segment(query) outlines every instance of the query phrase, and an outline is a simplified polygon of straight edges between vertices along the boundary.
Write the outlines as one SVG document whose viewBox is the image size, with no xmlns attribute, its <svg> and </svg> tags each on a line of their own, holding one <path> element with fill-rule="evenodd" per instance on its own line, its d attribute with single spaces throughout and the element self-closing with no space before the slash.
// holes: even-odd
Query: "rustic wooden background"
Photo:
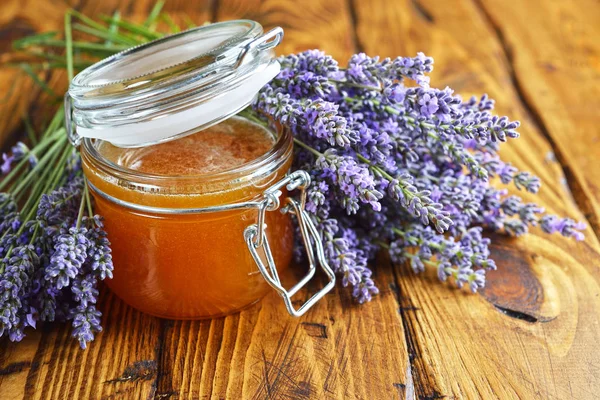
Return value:
<svg viewBox="0 0 600 400">
<path fill-rule="evenodd" d="M 405 265 L 392 265 L 384 254 L 377 263 L 376 280 L 383 292 L 373 302 L 362 306 L 353 305 L 347 290 L 338 289 L 300 320 L 288 317 L 279 298 L 274 294 L 241 314 L 205 322 L 169 321 L 142 315 L 107 293 L 101 302 L 104 331 L 85 352 L 69 337 L 69 327 L 44 327 L 16 345 L 0 340 L 0 399 L 186 399 L 190 398 L 323 399 L 459 398 L 594 399 L 600 397 L 600 222 L 600 168 L 597 163 L 600 155 L 600 4 L 594 0 L 501 0 L 412 0 L 216 1 L 170 0 L 165 7 L 178 22 L 189 16 L 195 23 L 240 18 L 255 19 L 267 27 L 281 25 L 287 34 L 278 51 L 285 53 L 320 47 L 342 61 L 357 50 L 384 56 L 413 55 L 420 50 L 435 58 L 434 86 L 448 85 L 464 95 L 487 93 L 497 100 L 497 110 L 522 120 L 521 138 L 504 147 L 502 155 L 520 168 L 538 174 L 545 184 L 537 199 L 548 211 L 585 221 L 589 226 L 584 243 L 577 243 L 536 231 L 520 240 L 494 236 L 494 255 L 500 270 L 489 275 L 489 286 L 478 296 L 438 283 L 434 273 L 416 276 Z M 124 16 L 142 20 L 154 3 L 150 0 L 99 1 L 3 0 L 0 6 L 0 61 L 6 60 L 13 39 L 35 31 L 62 30 L 63 13 L 69 5 L 92 16 L 120 9 Z M 19 72 L 0 67 L 0 135 L 13 141 L 22 130 L 22 113 L 43 113 L 44 96 Z M 64 75 L 48 77 L 54 87 L 64 87 Z"/>
</svg>

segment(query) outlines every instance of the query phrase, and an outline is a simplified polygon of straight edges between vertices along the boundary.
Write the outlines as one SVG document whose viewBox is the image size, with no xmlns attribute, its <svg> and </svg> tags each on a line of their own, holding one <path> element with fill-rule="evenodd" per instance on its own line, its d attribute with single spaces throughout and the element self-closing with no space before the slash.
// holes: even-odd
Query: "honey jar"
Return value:
<svg viewBox="0 0 600 400">
<path fill-rule="evenodd" d="M 272 50 L 282 39 L 283 31 L 278 27 L 264 34 L 261 25 L 253 21 L 242 20 L 212 24 L 160 39 L 119 53 L 87 68 L 74 78 L 65 97 L 66 123 L 71 142 L 80 148 L 84 174 L 95 204 L 95 211 L 103 217 L 113 254 L 114 278 L 107 283 L 111 290 L 133 307 L 159 317 L 179 319 L 213 318 L 238 311 L 258 301 L 273 288 L 281 295 L 289 313 L 299 317 L 333 287 L 336 278 L 325 260 L 320 236 L 304 208 L 306 188 L 311 182 L 305 171 L 291 171 L 293 147 L 292 132 L 267 118 L 261 124 L 235 114 L 248 106 L 261 88 L 278 74 L 280 68 Z M 289 290 L 283 287 L 278 274 L 289 265 L 292 256 L 294 231 L 293 222 L 299 225 L 309 264 L 308 274 Z M 327 284 L 297 309 L 291 299 L 314 275 L 318 263 L 329 278 Z"/>
</svg>

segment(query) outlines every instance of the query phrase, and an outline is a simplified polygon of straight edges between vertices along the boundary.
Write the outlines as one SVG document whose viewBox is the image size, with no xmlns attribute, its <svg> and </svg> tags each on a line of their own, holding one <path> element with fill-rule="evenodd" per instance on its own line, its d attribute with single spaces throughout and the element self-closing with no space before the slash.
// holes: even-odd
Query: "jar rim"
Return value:
<svg viewBox="0 0 600 400">
<path fill-rule="evenodd" d="M 102 88 L 126 83 L 161 73 L 168 70 L 170 74 L 177 73 L 171 69 L 187 67 L 186 64 L 199 62 L 209 53 L 218 55 L 224 50 L 248 37 L 253 37 L 262 33 L 262 26 L 257 22 L 250 20 L 234 20 L 193 28 L 144 43 L 124 50 L 104 59 L 82 71 L 73 78 L 70 90 L 75 92 L 84 89 Z M 148 50 L 159 45 L 181 40 L 212 28 L 220 28 L 222 27 L 241 28 L 238 32 L 233 34 L 213 48 L 209 48 L 197 55 L 155 68 L 142 73 L 134 74 L 122 79 L 116 79 L 101 83 L 92 83 L 97 79 L 101 80 L 103 70 L 116 63 L 125 62 L 126 58 Z M 204 62 L 194 67 L 207 66 Z M 120 91 L 127 87 L 119 86 Z M 99 73 L 101 77 L 93 77 Z"/>
<path fill-rule="evenodd" d="M 131 181 L 150 183 L 168 186 L 177 186 L 177 184 L 199 181 L 207 183 L 243 177 L 250 177 L 263 174 L 267 170 L 274 169 L 273 164 L 284 164 L 288 158 L 284 155 L 292 150 L 293 141 L 291 131 L 286 127 L 268 117 L 268 126 L 260 124 L 261 129 L 265 129 L 276 134 L 276 140 L 272 147 L 264 154 L 248 162 L 226 170 L 199 174 L 183 175 L 166 175 L 141 172 L 121 166 L 103 156 L 95 144 L 99 139 L 84 138 L 81 145 L 81 154 L 86 160 L 90 160 L 95 168 L 99 168 L 106 174 Z M 243 116 L 235 115 L 230 118 L 238 118 L 259 126 L 259 123 Z"/>
</svg>

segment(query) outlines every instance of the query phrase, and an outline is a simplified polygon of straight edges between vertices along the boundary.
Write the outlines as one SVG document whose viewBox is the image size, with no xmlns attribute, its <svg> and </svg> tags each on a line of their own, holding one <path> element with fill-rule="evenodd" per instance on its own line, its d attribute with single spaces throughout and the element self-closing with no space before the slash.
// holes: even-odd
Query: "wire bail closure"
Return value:
<svg viewBox="0 0 600 400">
<path fill-rule="evenodd" d="M 269 285 L 274 288 L 283 299 L 288 312 L 293 316 L 298 317 L 302 315 L 335 286 L 335 274 L 327 262 L 320 236 L 316 228 L 305 209 L 306 189 L 310 183 L 310 176 L 306 171 L 296 170 L 265 191 L 263 203 L 260 207 L 257 223 L 247 227 L 244 232 L 244 237 L 249 250 L 261 273 Z M 309 271 L 298 283 L 288 290 L 282 286 L 271 251 L 266 234 L 265 215 L 267 211 L 274 211 L 280 208 L 281 189 L 285 186 L 288 191 L 300 190 L 299 200 L 290 197 L 286 199 L 287 204 L 280 211 L 284 213 L 291 213 L 297 217 L 298 222 L 309 264 Z M 328 283 L 301 306 L 297 310 L 292 303 L 292 296 L 307 284 L 316 272 L 315 253 L 316 259 L 328 277 Z M 260 256 L 258 249 L 262 249 L 267 266 Z"/>
</svg>

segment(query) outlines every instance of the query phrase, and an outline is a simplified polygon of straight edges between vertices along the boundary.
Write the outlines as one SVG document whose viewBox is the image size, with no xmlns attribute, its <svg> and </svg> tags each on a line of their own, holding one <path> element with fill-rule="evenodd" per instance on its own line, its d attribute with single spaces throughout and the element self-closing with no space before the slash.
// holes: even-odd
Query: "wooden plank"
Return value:
<svg viewBox="0 0 600 400">
<path fill-rule="evenodd" d="M 538 229 L 524 239 L 512 239 L 495 236 L 493 250 L 499 271 L 489 274 L 488 285 L 482 296 L 474 296 L 438 283 L 433 270 L 418 278 L 405 266 L 397 266 L 398 282 L 404 309 L 415 309 L 402 315 L 407 335 L 415 393 L 418 398 L 594 398 L 600 386 L 597 342 L 600 338 L 598 327 L 600 316 L 600 279 L 598 241 L 589 228 L 586 242 L 578 243 L 542 234 Z M 432 79 L 434 86 L 450 86 L 465 95 L 488 93 L 497 100 L 497 111 L 522 120 L 521 139 L 503 148 L 502 155 L 519 168 L 528 170 L 540 176 L 546 184 L 539 196 L 524 195 L 527 201 L 537 201 L 551 212 L 584 219 L 565 185 L 561 165 L 547 156 L 553 150 L 515 89 L 503 48 L 484 15 L 472 1 L 442 2 L 409 0 L 396 2 L 355 2 L 359 42 L 366 52 L 383 56 L 410 55 L 422 50 L 436 59 L 436 67 Z M 535 20 L 523 18 L 517 22 L 520 26 L 536 32 Z M 498 9 L 508 10 L 511 6 L 490 2 Z M 546 13 L 532 7 L 541 22 Z M 522 40 L 512 27 L 513 42 Z M 554 87 L 544 87 L 548 94 Z"/>
<path fill-rule="evenodd" d="M 338 59 L 348 58 L 353 52 L 355 47 L 352 23 L 350 11 L 346 2 L 341 0 L 325 1 L 321 0 L 305 1 L 300 4 L 277 0 L 260 1 L 256 0 L 222 0 L 218 2 L 217 15 L 217 20 L 227 20 L 241 18 L 246 18 L 258 21 L 267 29 L 276 26 L 280 26 L 284 29 L 285 37 L 277 49 L 278 54 L 285 54 L 294 53 L 305 50 L 318 48 Z"/>
<path fill-rule="evenodd" d="M 537 0 L 527 2 L 511 1 L 501 6 L 494 1 L 481 1 L 481 9 L 488 19 L 492 28 L 496 30 L 509 56 L 509 60 L 521 95 L 545 133 L 553 142 L 558 158 L 565 166 L 574 196 L 590 221 L 597 235 L 600 235 L 600 168 L 596 165 L 600 151 L 600 131 L 599 127 L 600 93 L 600 8 L 594 0 L 581 0 L 566 2 L 554 1 L 550 2 Z"/>
<path fill-rule="evenodd" d="M 0 347 L 0 391 L 3 398 L 44 399 L 71 398 L 152 398 L 156 389 L 161 324 L 159 319 L 148 316 L 134 310 L 106 291 L 98 307 L 103 313 L 102 323 L 104 330 L 87 350 L 83 351 L 70 335 L 70 327 L 55 325 L 30 334 L 23 343 L 13 344 L 4 338 Z M 16 21 L 30 28 L 19 31 L 23 34 L 32 31 L 62 30 L 66 4 L 55 5 L 52 1 L 43 1 L 18 8 L 5 23 L 0 24 L 0 42 L 5 49 L 15 37 L 1 33 L 10 32 Z M 7 114 L 1 110 L 35 111 L 35 101 L 43 106 L 37 109 L 48 109 L 48 97 L 38 93 L 27 79 L 16 83 L 14 92 L 0 107 L 1 116 L 0 131 L 6 134 L 20 123 L 20 113 Z M 139 20 L 145 18 L 155 1 L 126 2 L 115 0 L 103 2 L 89 2 L 83 5 L 73 4 L 72 6 L 89 15 L 112 14 L 117 8 L 126 16 Z M 177 9 L 173 19 L 182 20 L 184 13 L 199 24 L 208 19 L 210 8 L 173 0 L 165 7 Z M 65 74 L 60 72 L 53 74 L 50 86 L 61 92 L 66 88 Z M 3 68 L 0 72 L 0 77 L 13 72 Z M 22 96 L 31 91 L 32 96 Z"/>
<path fill-rule="evenodd" d="M 394 290 L 389 272 L 377 277 L 383 289 L 380 299 L 362 307 L 355 307 L 346 290 L 338 288 L 304 317 L 297 319 L 286 314 L 280 298 L 273 292 L 258 304 L 236 315 L 208 321 L 164 321 L 163 356 L 160 363 L 157 397 L 192 398 L 296 398 L 300 399 L 325 398 L 389 398 L 398 396 L 398 389 L 405 381 L 406 350 Z M 310 294 L 304 291 L 298 297 L 305 300 Z M 316 290 L 314 285 L 309 292 Z"/>
<path fill-rule="evenodd" d="M 300 320 L 288 316 L 279 297 L 274 292 L 259 304 L 237 315 L 210 321 L 166 321 L 146 316 L 131 309 L 109 294 L 102 303 L 104 330 L 86 352 L 79 350 L 69 336 L 69 329 L 53 327 L 46 331 L 33 334 L 23 343 L 0 346 L 0 383 L 0 391 L 14 398 L 230 398 L 391 398 L 403 395 L 407 381 L 406 370 L 408 357 L 392 271 L 388 268 L 380 270 L 376 277 L 382 291 L 375 302 L 359 307 L 353 303 L 346 289 L 339 288 Z M 338 57 L 347 57 L 353 50 L 351 20 L 345 2 L 312 2 L 301 12 L 294 6 L 276 1 L 257 4 L 225 2 L 220 3 L 219 19 L 255 18 L 266 26 L 281 25 L 286 28 L 286 37 L 281 50 L 286 53 L 313 47 L 323 47 Z M 196 20 L 208 19 L 212 12 L 190 11 L 191 2 L 167 2 L 166 8 L 177 12 L 181 21 L 187 13 Z M 134 2 L 120 5 L 126 14 L 145 15 L 148 8 Z M 299 299 L 306 299 L 319 285 L 297 294 Z M 55 20 L 59 27 L 63 20 Z"/>
<path fill-rule="evenodd" d="M 237 315 L 211 321 L 180 322 L 168 323 L 165 328 L 164 354 L 169 356 L 162 358 L 157 396 L 232 398 L 384 398 L 397 397 L 400 389 L 406 382 L 407 353 L 395 293 L 390 287 L 392 280 L 391 269 L 382 270 L 377 280 L 383 292 L 375 302 L 358 308 L 352 303 L 347 290 L 338 288 L 300 320 L 285 314 L 280 298 L 274 294 L 267 296 L 260 304 Z M 344 2 L 315 1 L 306 4 L 302 11 L 292 4 L 272 1 L 263 2 L 219 1 L 216 20 L 248 18 L 261 22 L 267 30 L 276 24 L 285 28 L 285 39 L 278 51 L 282 53 L 294 52 L 317 46 L 329 49 L 339 57 L 347 57 L 353 50 L 350 16 Z M 298 298 L 308 298 L 308 293 L 304 290 Z M 337 21 L 332 26 L 329 21 Z"/>
</svg>

